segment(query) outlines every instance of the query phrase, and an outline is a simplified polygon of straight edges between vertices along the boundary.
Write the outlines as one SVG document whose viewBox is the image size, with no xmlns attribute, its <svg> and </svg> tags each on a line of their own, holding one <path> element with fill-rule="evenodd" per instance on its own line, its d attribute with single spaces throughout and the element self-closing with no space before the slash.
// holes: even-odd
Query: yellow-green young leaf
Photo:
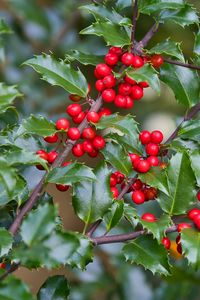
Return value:
<svg viewBox="0 0 200 300">
<path fill-rule="evenodd" d="M 160 82 L 158 77 L 157 72 L 153 67 L 148 64 L 145 64 L 142 68 L 134 69 L 129 67 L 126 71 L 126 74 L 133 79 L 138 82 L 145 81 L 159 94 L 160 94 Z"/>
<path fill-rule="evenodd" d="M 96 66 L 96 65 L 101 63 L 104 62 L 104 57 L 102 56 L 88 53 L 84 53 L 77 50 L 71 50 L 67 52 L 65 56 L 65 61 L 72 62 L 77 60 L 78 61 L 82 64 L 85 65 L 91 65 Z"/>
<path fill-rule="evenodd" d="M 167 9 L 176 10 L 183 7 L 184 7 L 185 0 L 140 0 L 139 3 L 139 11 L 142 13 L 147 14 L 151 14 L 161 10 Z"/>
<path fill-rule="evenodd" d="M 177 101 L 182 104 L 189 108 L 199 102 L 199 96 L 200 90 L 199 77 L 197 72 L 193 70 L 179 66 L 174 65 L 165 63 L 162 67 L 160 71 L 160 79 L 172 89 L 176 98 Z"/>
<path fill-rule="evenodd" d="M 5 229 L 1 227 L 0 228 L 0 256 L 6 255 L 8 253 L 12 246 L 13 240 L 12 235 Z"/>
<path fill-rule="evenodd" d="M 180 130 L 179 128 L 178 137 L 179 137 L 183 139 L 187 139 L 195 141 L 200 141 L 200 120 L 196 119 L 198 120 L 191 120 L 187 121 L 182 124 Z"/>
<path fill-rule="evenodd" d="M 86 97 L 88 93 L 88 87 L 86 79 L 80 70 L 76 70 L 70 65 L 61 60 L 56 60 L 53 56 L 44 54 L 43 55 L 37 56 L 23 63 L 32 67 L 37 72 L 42 75 L 42 79 L 53 85 L 59 86 L 63 88 L 70 93 L 78 95 L 82 97 Z"/>
<path fill-rule="evenodd" d="M 142 236 L 138 238 L 124 246 L 122 250 L 123 254 L 128 262 L 133 263 L 140 265 L 141 265 L 146 269 L 150 270 L 153 274 L 158 273 L 166 276 L 170 274 L 170 266 L 168 260 L 168 256 L 167 252 L 164 248 L 163 245 L 159 245 L 156 240 L 151 237 L 152 236 L 146 235 L 148 236 Z"/>
<path fill-rule="evenodd" d="M 8 86 L 3 83 L 0 82 L 0 112 L 4 112 L 9 106 L 11 106 L 16 97 L 20 97 L 23 95 L 17 90 L 16 86 Z"/>
<path fill-rule="evenodd" d="M 200 28 L 196 34 L 195 33 L 195 38 L 194 51 L 193 52 L 198 56 L 200 56 Z"/>
<path fill-rule="evenodd" d="M 133 208 L 130 204 L 126 203 L 124 205 L 124 216 L 130 223 L 133 227 L 134 228 L 136 227 L 139 221 L 139 217 L 135 208 Z"/>
<path fill-rule="evenodd" d="M 70 288 L 67 280 L 64 275 L 56 275 L 54 276 L 48 277 L 41 287 L 37 295 L 37 299 L 40 300 L 67 300 L 70 292 Z"/>
<path fill-rule="evenodd" d="M 181 243 L 183 251 L 184 256 L 186 257 L 190 265 L 191 265 L 196 269 L 194 270 L 199 270 L 200 264 L 200 233 L 191 229 L 185 229 L 181 231 Z"/>
<path fill-rule="evenodd" d="M 122 200 L 116 201 L 118 200 L 115 200 L 112 205 L 108 211 L 103 217 L 103 219 L 106 225 L 107 231 L 107 232 L 109 231 L 117 225 L 120 221 L 123 216 L 124 208 L 124 202 Z"/>
<path fill-rule="evenodd" d="M 190 157 L 191 165 L 192 168 L 195 175 L 196 181 L 198 186 L 200 187 L 200 152 L 199 150 L 195 150 L 191 152 L 189 156 Z"/>
<path fill-rule="evenodd" d="M 96 175 L 96 180 L 92 182 L 93 181 L 88 181 L 82 180 L 81 182 L 74 185 L 72 201 L 75 212 L 79 217 L 82 220 L 87 224 L 94 222 L 102 218 L 103 216 L 112 204 L 113 198 L 110 188 L 110 175 L 111 173 L 107 166 L 105 162 L 100 163 L 94 171 L 95 177 Z"/>
<path fill-rule="evenodd" d="M 77 183 L 83 181 L 95 181 L 96 177 L 91 168 L 88 167 L 80 163 L 72 163 L 65 167 L 57 168 L 52 169 L 48 174 L 46 180 L 46 182 L 54 183 L 59 184 L 64 184 L 69 185 Z"/>
</svg>

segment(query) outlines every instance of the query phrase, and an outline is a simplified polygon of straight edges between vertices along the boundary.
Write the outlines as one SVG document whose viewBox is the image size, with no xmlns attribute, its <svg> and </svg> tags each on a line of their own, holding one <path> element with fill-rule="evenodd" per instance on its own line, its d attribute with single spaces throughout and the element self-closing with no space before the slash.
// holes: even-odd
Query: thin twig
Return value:
<svg viewBox="0 0 200 300">
<path fill-rule="evenodd" d="M 185 63 L 169 59 L 170 58 L 164 58 L 164 61 L 167 63 L 176 65 L 181 66 L 187 68 L 193 69 L 196 70 L 200 70 L 200 66 L 192 65 L 194 64 Z"/>
<path fill-rule="evenodd" d="M 133 9 L 133 13 L 132 24 L 131 37 L 132 47 L 132 51 L 134 48 L 135 37 L 136 29 L 137 18 L 138 12 L 138 0 L 135 0 L 134 6 Z"/>
<path fill-rule="evenodd" d="M 140 42 L 140 45 L 141 43 L 142 47 L 146 47 L 148 43 L 154 35 L 158 30 L 159 26 L 159 23 L 155 23 L 151 28 Z"/>
</svg>

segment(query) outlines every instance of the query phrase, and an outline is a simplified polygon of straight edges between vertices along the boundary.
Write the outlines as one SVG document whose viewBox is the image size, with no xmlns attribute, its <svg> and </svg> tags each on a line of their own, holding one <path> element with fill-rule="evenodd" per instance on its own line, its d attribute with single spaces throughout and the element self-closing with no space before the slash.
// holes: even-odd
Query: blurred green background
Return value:
<svg viewBox="0 0 200 300">
<path fill-rule="evenodd" d="M 52 87 L 39 79 L 38 75 L 32 69 L 22 66 L 23 62 L 36 54 L 52 51 L 57 57 L 64 58 L 65 53 L 71 49 L 76 49 L 95 54 L 105 54 L 107 50 L 103 39 L 92 36 L 78 35 L 80 30 L 90 25 L 93 20 L 92 16 L 82 12 L 77 8 L 89 1 L 49 0 L 0 0 L 0 18 L 3 18 L 12 30 L 10 34 L 2 35 L 0 41 L 0 80 L 9 84 L 17 84 L 24 95 L 23 99 L 16 102 L 20 119 L 27 117 L 32 113 L 45 115 L 53 120 L 65 115 L 65 110 L 70 101 L 66 92 L 60 88 Z M 86 272 L 71 270 L 55 270 L 57 274 L 66 274 L 71 282 L 72 290 L 70 299 L 75 300 L 105 299 L 116 300 L 136 299 L 149 300 L 189 300 L 200 300 L 200 272 L 195 273 L 188 268 L 185 262 L 174 251 L 172 260 L 176 263 L 176 267 L 173 276 L 166 278 L 155 276 L 139 267 L 131 266 L 122 261 L 120 255 L 120 245 L 109 245 L 97 249 L 94 263 L 89 265 Z M 140 128 L 152 130 L 157 129 L 163 130 L 166 138 L 175 128 L 176 124 L 184 113 L 184 108 L 176 102 L 172 92 L 163 84 L 160 98 L 150 88 L 146 89 L 144 99 L 136 104 L 132 110 L 132 114 L 136 116 L 137 121 L 141 124 Z M 170 36 L 177 42 L 182 42 L 182 48 L 187 60 L 191 55 L 194 41 L 194 33 L 198 28 L 194 26 L 184 28 L 167 22 L 163 25 L 150 43 L 150 47 L 159 42 L 164 40 Z M 64 194 L 57 191 L 53 186 L 49 186 L 48 191 L 59 205 L 61 216 L 66 229 L 81 231 L 82 225 L 74 214 L 71 205 L 70 191 Z M 22 269 L 16 274 L 25 280 L 35 293 L 50 272 L 46 270 L 30 271 Z M 138 22 L 136 36 L 137 40 L 141 39 L 153 23 L 152 18 L 142 15 Z M 41 176 L 40 172 L 32 168 L 26 176 L 31 179 L 30 185 L 34 186 Z M 93 67 L 83 67 L 82 70 L 90 83 L 94 84 Z M 193 4 L 200 10 L 200 0 L 188 1 Z M 131 17 L 131 12 L 129 8 L 124 14 Z M 124 223 L 117 230 L 125 231 Z M 86 162 L 91 165 L 91 161 Z M 95 159 L 92 163 L 96 164 Z"/>
</svg>

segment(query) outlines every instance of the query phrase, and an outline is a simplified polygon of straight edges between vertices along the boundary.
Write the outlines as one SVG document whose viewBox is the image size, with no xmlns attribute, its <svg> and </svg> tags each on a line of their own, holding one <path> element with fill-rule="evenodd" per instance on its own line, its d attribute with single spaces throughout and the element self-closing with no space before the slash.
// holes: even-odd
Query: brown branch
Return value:
<svg viewBox="0 0 200 300">
<path fill-rule="evenodd" d="M 137 20 L 138 10 L 138 0 L 135 0 L 134 6 L 133 9 L 133 13 L 132 26 L 131 35 L 132 49 L 133 51 L 135 39 L 136 27 Z"/>
<path fill-rule="evenodd" d="M 157 31 L 158 31 L 159 25 L 158 23 L 155 23 L 151 28 L 140 42 L 140 45 L 141 43 L 142 47 L 146 47 L 148 43 L 152 38 Z"/>
<path fill-rule="evenodd" d="M 173 60 L 166 58 L 164 58 L 164 61 L 167 63 L 176 65 L 181 66 L 187 68 L 193 69 L 196 70 L 200 70 L 200 66 L 192 65 L 194 64 L 185 63 Z"/>
<path fill-rule="evenodd" d="M 2 281 L 10 274 L 14 272 L 18 269 L 19 265 L 20 264 L 16 264 L 14 263 L 12 264 L 11 264 L 10 268 L 7 270 L 6 270 L 4 274 L 0 276 L 0 281 Z"/>
</svg>

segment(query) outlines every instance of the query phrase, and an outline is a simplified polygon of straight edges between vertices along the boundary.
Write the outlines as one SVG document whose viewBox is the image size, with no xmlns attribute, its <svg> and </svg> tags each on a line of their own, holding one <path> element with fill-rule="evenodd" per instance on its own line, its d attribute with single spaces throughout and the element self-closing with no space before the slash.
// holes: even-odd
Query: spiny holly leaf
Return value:
<svg viewBox="0 0 200 300">
<path fill-rule="evenodd" d="M 197 150 L 199 149 L 199 145 L 198 142 L 197 142 L 190 140 L 184 140 L 180 138 L 176 138 L 176 139 L 172 141 L 170 145 L 170 149 L 175 149 L 175 151 L 183 151 L 187 149 L 193 151 L 193 150 Z"/>
<path fill-rule="evenodd" d="M 157 273 L 162 274 L 166 276 L 170 274 L 170 266 L 168 260 L 167 253 L 163 246 L 164 245 L 159 245 L 156 240 L 151 237 L 152 236 L 146 235 L 148 236 L 142 236 L 138 238 L 124 246 L 122 250 L 126 260 L 132 263 L 136 263 L 136 264 L 144 266 L 144 268 L 150 270 L 153 274 Z"/>
<path fill-rule="evenodd" d="M 160 94 L 160 82 L 156 71 L 153 67 L 148 64 L 146 64 L 141 68 L 139 68 L 134 70 L 133 68 L 129 68 L 126 70 L 126 74 L 133 79 L 138 82 L 145 81 L 147 81 L 150 86 L 159 94 Z"/>
<path fill-rule="evenodd" d="M 10 28 L 5 22 L 3 19 L 0 19 L 0 35 L 3 34 L 9 34 L 14 32 L 10 29 Z"/>
<path fill-rule="evenodd" d="M 191 120 L 187 121 L 182 124 L 180 129 L 178 133 L 178 137 L 182 138 L 183 139 L 188 139 L 196 141 L 200 141 L 200 120 L 196 119 L 198 120 Z"/>
<path fill-rule="evenodd" d="M 132 135 L 124 135 L 122 136 L 114 133 L 110 134 L 110 132 L 107 136 L 107 133 L 105 137 L 107 141 L 112 141 L 121 145 L 130 153 L 137 153 L 141 155 L 143 154 L 143 151 L 142 146 L 138 139 L 138 134 Z"/>
<path fill-rule="evenodd" d="M 8 253 L 12 246 L 13 240 L 12 235 L 5 229 L 1 227 L 0 230 L 0 256 L 6 255 Z"/>
<path fill-rule="evenodd" d="M 110 171 L 104 161 L 93 171 L 96 177 L 96 181 L 92 182 L 83 180 L 79 183 L 74 185 L 72 202 L 75 212 L 79 217 L 82 220 L 87 224 L 94 222 L 102 218 L 106 211 L 108 210 L 112 203 L 113 197 L 110 188 Z"/>
<path fill-rule="evenodd" d="M 70 288 L 67 280 L 64 275 L 57 275 L 49 277 L 45 282 L 44 282 L 37 295 L 37 299 L 40 300 L 67 300 L 70 292 Z"/>
<path fill-rule="evenodd" d="M 200 91 L 199 78 L 197 72 L 193 70 L 179 66 L 174 65 L 165 63 L 162 67 L 160 71 L 160 79 L 170 87 L 173 91 L 178 102 L 188 107 L 189 108 L 195 104 L 199 102 L 199 95 Z"/>
<path fill-rule="evenodd" d="M 44 54 L 43 55 L 37 56 L 23 63 L 31 67 L 40 74 L 42 74 L 42 79 L 46 81 L 52 85 L 56 85 L 61 87 L 70 93 L 78 95 L 82 97 L 86 97 L 88 93 L 88 87 L 86 79 L 80 70 L 74 70 L 71 65 L 65 64 L 63 60 L 58 61 L 52 56 Z"/>
<path fill-rule="evenodd" d="M 198 56 L 200 56 L 200 28 L 197 33 L 196 35 L 195 33 L 195 43 L 193 52 Z"/>
<path fill-rule="evenodd" d="M 52 169 L 48 174 L 46 180 L 46 182 L 61 184 L 71 184 L 69 185 L 83 181 L 92 181 L 96 180 L 95 174 L 92 172 L 91 168 L 88 167 L 80 163 L 72 163 L 65 167 L 57 168 Z"/>
<path fill-rule="evenodd" d="M 164 196 L 160 196 L 159 201 L 160 205 L 163 210 L 171 215 L 177 215 L 185 213 L 194 202 L 195 200 L 195 184 L 196 186 L 193 170 L 192 171 L 190 160 L 186 152 L 180 152 L 173 156 L 170 161 L 169 165 L 167 169 L 167 179 L 168 183 L 169 197 Z"/>
<path fill-rule="evenodd" d="M 55 218 L 57 213 L 55 207 L 51 205 L 46 204 L 42 206 L 40 206 L 35 210 L 29 213 L 27 217 L 24 220 L 21 227 L 21 235 L 24 242 L 29 246 L 43 239 L 50 234 L 55 227 Z"/>
<path fill-rule="evenodd" d="M 185 61 L 182 51 L 180 47 L 181 43 L 177 43 L 168 39 L 164 41 L 160 43 L 159 43 L 155 46 L 149 50 L 148 51 L 149 54 L 165 54 L 174 57 L 183 62 Z"/>
<path fill-rule="evenodd" d="M 0 184 L 3 184 L 6 189 L 8 193 L 8 195 L 11 195 L 16 185 L 17 180 L 17 176 L 16 171 L 14 168 L 11 168 L 6 159 L 2 158 L 0 158 Z"/>
<path fill-rule="evenodd" d="M 196 269 L 194 270 L 198 270 L 200 266 L 200 233 L 191 229 L 185 229 L 181 231 L 181 243 L 183 251 L 184 256 L 186 257 L 190 265 L 191 265 Z"/>
<path fill-rule="evenodd" d="M 13 102 L 16 97 L 20 97 L 23 95 L 17 90 L 16 86 L 8 86 L 3 83 L 0 83 L 0 112 L 4 112 L 8 107 L 12 105 Z"/>
<path fill-rule="evenodd" d="M 51 122 L 53 121 L 48 121 L 45 117 L 41 116 L 37 116 L 31 115 L 28 119 L 24 119 L 20 128 L 19 127 L 18 136 L 19 136 L 23 134 L 35 134 L 44 137 L 54 134 L 56 131 L 55 123 Z"/>
<path fill-rule="evenodd" d="M 163 215 L 155 222 L 151 222 L 145 221 L 141 219 L 140 221 L 143 227 L 149 231 L 149 232 L 153 234 L 154 238 L 156 238 L 158 241 L 160 243 L 164 235 L 167 228 L 170 227 L 171 223 L 171 218 L 167 215 Z"/>
<path fill-rule="evenodd" d="M 5 300 L 36 300 L 35 296 L 32 295 L 29 290 L 27 286 L 19 279 L 11 275 L 7 277 L 7 278 L 0 282 L 0 299 Z"/>
<path fill-rule="evenodd" d="M 185 0 L 151 0 L 140 0 L 139 3 L 139 11 L 142 13 L 147 14 L 151 14 L 156 12 L 160 10 L 169 9 L 176 10 L 183 7 L 184 7 Z"/>
<path fill-rule="evenodd" d="M 118 200 L 115 200 L 112 205 L 108 211 L 104 216 L 103 219 L 106 225 L 107 232 L 109 231 L 117 225 L 120 221 L 123 215 L 124 209 L 124 202 L 122 200 L 116 201 Z"/>
<path fill-rule="evenodd" d="M 163 10 L 158 18 L 159 22 L 172 21 L 179 25 L 183 27 L 193 24 L 199 24 L 199 20 L 198 15 L 196 9 L 189 4 L 185 4 L 184 7 L 178 10 Z"/>
<path fill-rule="evenodd" d="M 81 30 L 80 34 L 91 34 L 99 36 L 103 36 L 104 40 L 106 41 L 107 45 L 117 46 L 119 47 L 123 47 L 126 45 L 130 45 L 131 43 L 130 37 L 126 31 L 124 27 L 117 25 L 119 24 L 115 24 L 108 22 L 96 22 L 90 26 L 82 30 Z"/>
<path fill-rule="evenodd" d="M 104 57 L 99 55 L 90 54 L 81 52 L 82 51 L 74 50 L 69 50 L 65 56 L 65 60 L 69 62 L 72 62 L 76 60 L 80 62 L 81 64 L 86 65 L 91 65 L 96 66 L 98 64 L 102 63 L 104 61 Z"/>
<path fill-rule="evenodd" d="M 134 228 L 136 227 L 139 221 L 139 217 L 135 208 L 134 208 L 129 204 L 125 203 L 124 206 L 124 216 L 130 223 Z"/>
<path fill-rule="evenodd" d="M 196 179 L 197 185 L 200 186 L 200 152 L 199 150 L 195 150 L 191 152 L 190 153 L 189 157 L 191 162 L 191 166 L 195 175 Z"/>
<path fill-rule="evenodd" d="M 75 267 L 80 269 L 85 270 L 87 265 L 91 262 L 93 261 L 93 245 L 90 239 L 85 236 L 78 233 L 76 233 L 76 237 L 77 237 L 79 241 L 79 245 L 76 249 L 76 250 L 71 256 L 68 260 L 67 263 L 68 264 L 72 267 L 74 268 Z"/>
<path fill-rule="evenodd" d="M 107 142 L 105 148 L 101 151 L 104 156 L 105 160 L 108 162 L 114 167 L 121 172 L 126 175 L 129 175 L 131 172 L 133 168 L 132 165 L 130 158 L 128 154 L 122 146 L 116 143 L 112 142 Z"/>
</svg>

